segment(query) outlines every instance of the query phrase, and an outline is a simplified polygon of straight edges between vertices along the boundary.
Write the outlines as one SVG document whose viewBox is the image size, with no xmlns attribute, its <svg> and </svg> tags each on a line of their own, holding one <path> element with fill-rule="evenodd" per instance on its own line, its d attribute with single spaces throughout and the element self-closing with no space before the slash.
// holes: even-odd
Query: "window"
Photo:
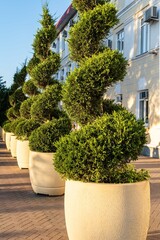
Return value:
<svg viewBox="0 0 160 240">
<path fill-rule="evenodd" d="M 121 30 L 121 31 L 117 33 L 117 48 L 122 54 L 124 51 L 124 30 Z"/>
<path fill-rule="evenodd" d="M 60 73 L 60 79 L 63 83 L 64 77 L 64 69 L 62 69 Z"/>
<path fill-rule="evenodd" d="M 140 92 L 139 95 L 139 118 L 141 119 L 146 123 L 148 123 L 148 112 L 149 114 L 148 107 L 149 109 L 148 104 L 148 90 L 144 90 Z"/>
<path fill-rule="evenodd" d="M 140 54 L 142 54 L 148 51 L 149 49 L 149 24 L 143 21 L 145 20 L 141 19 L 140 34 Z"/>
<path fill-rule="evenodd" d="M 69 63 L 67 67 L 66 77 L 67 76 L 70 74 L 71 70 L 71 63 Z"/>
<path fill-rule="evenodd" d="M 116 103 L 118 104 L 122 104 L 122 97 L 123 99 L 122 94 L 117 94 L 116 97 Z"/>
</svg>

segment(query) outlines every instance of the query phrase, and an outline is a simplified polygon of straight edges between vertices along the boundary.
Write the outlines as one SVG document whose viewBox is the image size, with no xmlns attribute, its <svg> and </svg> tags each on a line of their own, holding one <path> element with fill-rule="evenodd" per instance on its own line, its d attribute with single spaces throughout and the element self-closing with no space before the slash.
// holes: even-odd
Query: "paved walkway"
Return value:
<svg viewBox="0 0 160 240">
<path fill-rule="evenodd" d="M 0 240 L 21 240 L 25 239 L 34 240 L 68 240 L 65 227 L 63 205 L 64 198 L 63 196 L 59 197 L 50 197 L 34 194 L 31 188 L 29 178 L 28 170 L 20 170 L 17 165 L 16 159 L 11 157 L 10 153 L 6 150 L 4 142 L 0 141 Z M 151 175 L 151 215 L 150 226 L 147 240 L 160 240 L 160 159 L 147 159 L 143 157 L 136 163 L 137 167 L 150 169 Z M 126 240 L 130 239 L 122 239 Z"/>
</svg>

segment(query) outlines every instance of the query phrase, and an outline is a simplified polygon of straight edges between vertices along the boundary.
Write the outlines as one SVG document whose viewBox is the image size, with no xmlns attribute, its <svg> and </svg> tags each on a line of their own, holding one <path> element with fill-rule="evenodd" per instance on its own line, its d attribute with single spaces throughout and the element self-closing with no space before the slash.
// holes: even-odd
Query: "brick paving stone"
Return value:
<svg viewBox="0 0 160 240">
<path fill-rule="evenodd" d="M 41 195 L 36 195 L 32 190 L 30 183 L 28 169 L 19 169 L 16 159 L 11 157 L 10 152 L 7 151 L 4 142 L 0 140 L 0 240 L 68 240 L 65 226 L 64 213 L 64 197 L 52 197 Z M 144 168 L 149 170 L 151 175 L 150 185 L 151 183 L 151 212 L 150 225 L 147 240 L 160 240 L 160 159 L 155 159 L 143 157 L 139 157 L 139 159 L 135 164 L 137 168 Z M 128 239 L 121 239 L 124 240 L 130 240 Z"/>
<path fill-rule="evenodd" d="M 10 154 L 6 149 L 4 142 L 0 141 L 0 240 L 21 240 L 25 239 L 32 240 L 68 240 L 67 235 L 65 227 L 64 214 L 64 196 L 58 197 L 52 197 L 41 195 L 37 195 L 33 192 L 30 184 L 29 175 L 28 169 L 19 169 L 17 163 L 16 158 L 12 158 Z"/>
<path fill-rule="evenodd" d="M 143 157 L 139 157 L 139 159 L 135 164 L 137 168 L 142 168 L 147 169 L 150 173 L 151 177 L 150 181 L 151 199 L 151 207 L 150 226 L 149 228 L 147 240 L 160 240 L 160 159 L 148 158 L 141 156 Z"/>
</svg>

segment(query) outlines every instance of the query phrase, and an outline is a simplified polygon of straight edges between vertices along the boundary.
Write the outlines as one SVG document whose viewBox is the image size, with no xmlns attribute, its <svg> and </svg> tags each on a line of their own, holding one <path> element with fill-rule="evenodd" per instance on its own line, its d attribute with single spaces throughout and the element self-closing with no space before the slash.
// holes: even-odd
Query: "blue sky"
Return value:
<svg viewBox="0 0 160 240">
<path fill-rule="evenodd" d="M 40 25 L 38 21 L 41 19 L 42 10 L 42 6 L 47 1 L 43 0 L 0 0 L 0 76 L 2 76 L 4 81 L 6 81 L 6 86 L 9 87 L 13 82 L 13 77 L 15 73 L 17 68 L 21 69 L 21 66 L 27 58 L 29 60 L 32 56 L 32 46 L 33 40 L 38 28 Z M 50 13 L 58 19 L 65 11 L 70 4 L 72 0 L 48 0 L 49 7 Z"/>
</svg>

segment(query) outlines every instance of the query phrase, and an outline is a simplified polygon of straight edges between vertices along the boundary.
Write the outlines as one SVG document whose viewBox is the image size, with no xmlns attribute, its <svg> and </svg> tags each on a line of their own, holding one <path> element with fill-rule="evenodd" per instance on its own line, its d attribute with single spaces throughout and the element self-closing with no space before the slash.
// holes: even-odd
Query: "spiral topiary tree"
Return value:
<svg viewBox="0 0 160 240">
<path fill-rule="evenodd" d="M 149 178 L 146 172 L 137 173 L 135 169 L 128 169 L 128 164 L 131 160 L 136 160 L 145 142 L 145 130 L 141 121 L 137 121 L 135 116 L 122 107 L 114 106 L 113 102 L 104 100 L 104 95 L 109 87 L 118 81 L 122 81 L 126 73 L 127 62 L 121 53 L 116 50 L 112 50 L 104 45 L 103 41 L 108 34 L 111 28 L 118 23 L 117 11 L 114 5 L 108 1 L 102 0 L 98 1 L 78 0 L 73 0 L 73 5 L 77 10 L 80 16 L 79 21 L 71 28 L 69 40 L 70 58 L 78 63 L 78 67 L 68 76 L 66 82 L 63 87 L 63 99 L 64 107 L 72 120 L 76 121 L 81 126 L 80 130 L 73 132 L 69 135 L 62 138 L 56 145 L 57 149 L 55 163 L 56 170 L 65 178 L 91 182 L 130 182 Z"/>
<path fill-rule="evenodd" d="M 25 62 L 20 70 L 18 68 L 15 74 L 13 79 L 13 83 L 10 88 L 9 93 L 9 102 L 11 107 L 8 109 L 6 114 L 8 119 L 10 122 L 16 120 L 18 119 L 16 118 L 20 118 L 20 108 L 21 104 L 26 98 L 26 97 L 22 90 L 22 87 L 26 79 L 27 74 L 26 67 L 26 62 Z"/>
<path fill-rule="evenodd" d="M 71 58 L 78 63 L 79 67 L 72 72 L 68 77 L 63 89 L 63 100 L 65 107 L 71 118 L 81 125 L 79 129 L 63 137 L 55 143 L 56 149 L 56 153 L 54 163 L 55 168 L 61 175 L 65 179 L 67 179 L 65 197 L 65 219 L 69 240 L 80 239 L 99 239 L 103 240 L 110 239 L 114 240 L 121 239 L 140 239 L 146 239 L 149 222 L 150 199 L 149 192 L 149 175 L 147 171 L 143 170 L 137 170 L 134 165 L 128 164 L 133 160 L 137 160 L 139 154 L 145 142 L 145 129 L 142 121 L 138 121 L 134 115 L 122 107 L 115 107 L 111 101 L 104 101 L 104 94 L 108 88 L 118 81 L 122 81 L 126 73 L 126 67 L 127 63 L 122 54 L 117 51 L 109 49 L 103 45 L 103 40 L 108 34 L 110 29 L 118 22 L 116 9 L 114 5 L 106 1 L 100 0 L 73 0 L 73 4 L 77 9 L 80 16 L 79 21 L 71 28 L 70 33 L 69 45 Z M 143 209 L 144 205 L 147 212 L 139 214 L 139 209 Z M 141 192 L 141 197 L 137 198 Z"/>
<path fill-rule="evenodd" d="M 65 133 L 69 133 L 70 129 L 70 123 L 68 126 L 67 115 L 63 112 L 58 109 L 58 104 L 62 97 L 61 90 L 62 92 L 62 86 L 54 77 L 54 75 L 58 70 L 60 66 L 60 58 L 59 54 L 51 51 L 51 45 L 57 36 L 57 31 L 55 25 L 55 21 L 52 17 L 49 12 L 48 5 L 44 5 L 42 11 L 43 9 L 42 19 L 39 21 L 41 25 L 41 29 L 38 29 L 33 42 L 33 47 L 34 53 L 33 57 L 29 63 L 27 68 L 29 72 L 32 82 L 37 88 L 40 92 L 36 99 L 31 106 L 30 110 L 31 116 L 35 121 L 39 121 L 42 125 L 31 134 L 32 136 L 30 139 L 30 146 L 31 150 L 39 151 L 39 147 L 35 147 L 35 142 L 39 143 L 43 132 L 43 137 L 45 137 L 44 132 L 41 130 L 42 126 L 50 121 L 53 121 L 53 125 L 52 128 L 56 127 L 55 121 L 61 118 L 65 118 L 68 129 Z M 49 131 L 50 141 L 49 145 L 52 145 L 53 137 L 50 136 L 54 134 L 54 132 Z M 41 149 L 42 152 L 48 150 L 48 147 L 43 147 L 45 148 Z M 25 87 L 31 89 L 29 81 Z M 59 136 L 64 134 L 63 130 L 59 132 Z M 65 121 L 59 121 L 62 125 L 65 124 Z M 50 127 L 51 123 L 45 126 Z M 41 134 L 36 134 L 38 130 Z M 53 147 L 49 150 L 52 151 Z"/>
<path fill-rule="evenodd" d="M 117 12 L 113 4 L 103 1 L 91 1 L 91 4 L 87 1 L 79 1 L 77 0 L 72 2 L 80 15 L 80 20 L 71 28 L 69 42 L 70 58 L 78 63 L 79 67 L 74 70 L 68 77 L 63 89 L 63 100 L 65 108 L 72 119 L 80 124 L 85 124 L 93 121 L 97 117 L 103 115 L 103 97 L 107 88 L 118 81 L 122 81 L 126 73 L 126 68 L 127 62 L 118 51 L 114 51 L 104 46 L 103 41 L 108 34 L 110 30 L 118 21 L 116 14 Z"/>
</svg>

